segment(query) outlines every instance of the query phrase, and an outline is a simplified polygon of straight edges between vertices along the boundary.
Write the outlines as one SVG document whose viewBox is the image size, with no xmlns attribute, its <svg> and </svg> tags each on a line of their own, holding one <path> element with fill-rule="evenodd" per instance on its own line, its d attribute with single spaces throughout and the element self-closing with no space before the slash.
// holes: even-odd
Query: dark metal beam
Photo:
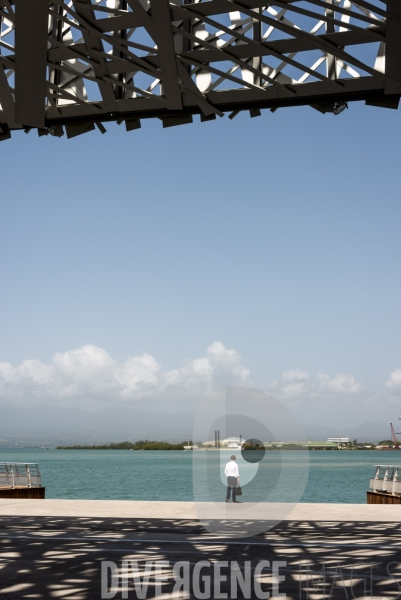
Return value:
<svg viewBox="0 0 401 600">
<path fill-rule="evenodd" d="M 246 109 L 252 116 L 260 114 L 260 110 L 305 105 L 313 106 L 322 112 L 332 112 L 335 102 L 362 100 L 373 106 L 396 108 L 401 94 L 401 0 L 383 0 L 386 10 L 372 4 L 375 0 L 356 0 L 345 4 L 332 0 L 185 0 L 149 0 L 119 0 L 95 5 L 94 0 L 0 0 L 0 19 L 2 26 L 0 38 L 0 126 L 3 130 L 1 139 L 6 139 L 10 130 L 23 126 L 36 127 L 42 132 L 60 135 L 68 125 L 68 135 L 87 131 L 95 122 L 103 133 L 102 121 L 127 121 L 135 128 L 142 118 L 161 118 L 166 126 L 191 121 L 191 115 L 200 114 L 203 122 L 229 111 L 233 115 Z"/>
<path fill-rule="evenodd" d="M 286 98 L 278 98 L 273 86 L 269 87 L 262 96 L 258 90 L 230 90 L 207 93 L 207 100 L 220 111 L 225 112 L 240 110 L 294 107 L 320 103 L 333 103 L 339 100 L 352 101 L 363 101 L 367 99 L 385 100 L 383 80 L 373 80 L 369 77 L 363 77 L 345 81 L 342 89 L 335 93 L 330 82 L 314 82 L 298 85 L 299 91 L 296 95 Z M 177 116 L 185 114 L 198 114 L 202 112 L 200 108 L 195 101 L 191 102 L 189 96 L 184 96 L 183 110 L 169 111 L 158 103 L 151 99 L 126 100 L 120 103 L 120 118 L 136 118 L 140 119 L 153 118 L 164 118 L 172 115 Z M 59 109 L 59 115 L 47 120 L 47 125 L 56 124 L 87 122 L 89 113 L 94 121 L 114 121 L 115 117 L 105 112 L 92 113 L 84 107 L 66 106 Z"/>
<path fill-rule="evenodd" d="M 161 71 L 163 90 L 166 98 L 168 110 L 173 110 L 182 109 L 182 104 L 181 93 L 179 88 L 176 57 L 171 27 L 171 20 L 169 4 L 168 0 L 151 0 L 152 14 L 155 27 L 155 32 Z"/>
<path fill-rule="evenodd" d="M 44 127 L 45 118 L 46 77 L 47 57 L 48 19 L 49 4 L 48 0 L 16 0 L 15 31 L 15 120 L 25 126 L 38 127 Z"/>
<path fill-rule="evenodd" d="M 239 59 L 245 59 L 250 57 L 263 56 L 268 56 L 274 53 L 283 54 L 288 54 L 314 50 L 315 46 L 309 41 L 292 38 L 287 39 L 280 39 L 273 42 L 261 42 L 257 47 L 253 44 L 244 44 L 230 47 L 230 54 Z M 363 32 L 356 34 L 352 32 L 337 33 L 317 35 L 316 38 L 326 41 L 339 48 L 366 43 L 369 41 Z M 180 56 L 198 61 L 204 63 L 217 62 L 228 59 L 218 48 L 210 49 L 197 49 L 182 53 L 181 52 Z M 386 37 L 383 36 L 383 42 Z M 376 31 L 380 31 L 378 27 Z M 153 63 L 155 59 L 151 59 Z"/>
<path fill-rule="evenodd" d="M 112 85 L 104 78 L 111 76 L 107 68 L 107 64 L 105 60 L 100 59 L 98 63 L 94 68 L 94 73 L 99 82 L 99 90 L 105 104 L 110 111 L 117 110 L 116 96 Z M 96 30 L 96 19 L 94 15 L 93 6 L 90 0 L 73 0 L 73 4 L 77 14 L 80 17 Z M 89 53 L 92 51 L 102 53 L 104 50 L 102 41 L 96 36 L 91 34 L 90 27 L 87 32 L 83 32 L 83 37 Z"/>
<path fill-rule="evenodd" d="M 8 127 L 13 128 L 19 127 L 19 125 L 15 123 L 15 104 L 13 96 L 10 89 L 4 69 L 2 64 L 0 62 L 0 102 L 2 109 L 2 115 L 0 118 L 1 123 L 7 123 Z"/>
<path fill-rule="evenodd" d="M 386 21 L 387 25 L 386 46 L 386 75 L 388 76 L 386 80 L 385 91 L 386 94 L 395 94 L 401 92 L 401 4 L 400 0 L 387 0 L 387 16 Z"/>
</svg>

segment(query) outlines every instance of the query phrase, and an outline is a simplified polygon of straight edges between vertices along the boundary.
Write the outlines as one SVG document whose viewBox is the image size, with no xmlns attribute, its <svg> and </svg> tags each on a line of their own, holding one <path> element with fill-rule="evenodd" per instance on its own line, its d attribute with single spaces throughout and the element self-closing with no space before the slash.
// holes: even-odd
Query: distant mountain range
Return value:
<svg viewBox="0 0 401 600">
<path fill-rule="evenodd" d="M 110 407 L 97 412 L 91 412 L 75 408 L 58 407 L 50 404 L 43 404 L 35 407 L 25 408 L 10 406 L 0 407 L 0 444 L 4 447 L 9 442 L 25 441 L 52 443 L 84 443 L 130 441 L 137 441 L 141 439 L 150 439 L 174 441 L 182 441 L 192 437 L 194 412 L 185 412 L 172 414 L 147 412 L 134 407 Z M 391 437 L 389 425 L 379 421 L 363 423 L 355 427 L 339 427 L 315 424 L 304 424 L 303 427 L 307 440 L 324 440 L 331 436 L 346 436 L 359 441 L 377 441 Z M 275 427 L 275 435 L 282 441 L 292 440 L 291 432 L 284 423 Z"/>
<path fill-rule="evenodd" d="M 7 406 L 0 407 L 0 442 L 4 447 L 4 441 L 11 439 L 68 443 L 97 442 L 134 441 L 144 439 L 166 439 L 183 441 L 187 438 L 192 436 L 194 413 L 187 412 L 175 414 L 145 412 L 133 407 L 111 407 L 95 412 L 91 412 L 75 408 L 59 407 L 48 404 L 43 404 L 38 406 L 26 408 Z"/>
</svg>

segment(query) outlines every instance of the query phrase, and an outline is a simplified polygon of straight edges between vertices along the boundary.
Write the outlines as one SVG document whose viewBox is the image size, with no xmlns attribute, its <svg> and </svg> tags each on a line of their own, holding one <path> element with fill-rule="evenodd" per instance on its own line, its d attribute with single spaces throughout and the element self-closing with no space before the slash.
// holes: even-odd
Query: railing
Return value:
<svg viewBox="0 0 401 600">
<path fill-rule="evenodd" d="M 375 477 L 370 480 L 370 488 L 377 492 L 386 492 L 394 495 L 401 494 L 401 466 L 378 465 L 376 468 Z"/>
<path fill-rule="evenodd" d="M 0 488 L 9 488 L 13 489 L 19 487 L 25 487 L 29 488 L 34 487 L 41 487 L 41 477 L 38 465 L 34 463 L 0 463 Z"/>
</svg>

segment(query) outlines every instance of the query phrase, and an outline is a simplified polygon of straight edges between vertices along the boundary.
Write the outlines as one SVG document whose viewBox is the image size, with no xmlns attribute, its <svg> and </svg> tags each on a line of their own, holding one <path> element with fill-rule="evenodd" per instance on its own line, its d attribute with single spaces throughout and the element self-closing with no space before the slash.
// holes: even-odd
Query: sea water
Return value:
<svg viewBox="0 0 401 600">
<path fill-rule="evenodd" d="M 73 450 L 39 449 L 0 449 L 0 462 L 27 462 L 38 463 L 48 499 L 105 499 L 130 500 L 193 501 L 193 494 L 193 473 L 193 453 L 188 451 Z M 337 503 L 366 503 L 366 492 L 376 464 L 401 464 L 401 456 L 395 451 L 268 451 L 265 456 L 253 481 L 243 486 L 243 501 L 261 501 L 266 498 L 266 490 L 270 481 L 272 492 L 266 501 L 293 501 L 292 497 L 286 497 L 271 483 L 277 480 L 277 474 L 283 467 L 292 469 L 293 489 L 297 487 L 297 474 L 309 467 L 309 476 L 300 501 L 312 503 L 326 502 Z M 207 460 L 208 451 L 198 451 L 197 459 Z M 216 499 L 225 492 L 222 484 L 215 489 Z M 209 493 L 205 483 L 205 501 Z"/>
</svg>

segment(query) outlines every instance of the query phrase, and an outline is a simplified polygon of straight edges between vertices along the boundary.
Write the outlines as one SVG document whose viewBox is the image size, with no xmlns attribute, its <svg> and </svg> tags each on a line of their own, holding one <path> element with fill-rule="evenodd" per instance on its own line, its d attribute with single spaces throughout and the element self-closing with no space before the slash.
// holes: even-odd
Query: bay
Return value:
<svg viewBox="0 0 401 600">
<path fill-rule="evenodd" d="M 0 462 L 27 462 L 38 463 L 48 499 L 83 499 L 193 501 L 193 453 L 180 451 L 139 451 L 27 449 L 0 449 Z M 309 461 L 309 478 L 299 502 L 320 503 L 366 503 L 366 493 L 377 464 L 400 464 L 401 458 L 395 451 L 310 451 L 289 451 L 275 452 L 269 451 L 263 460 L 263 468 L 253 481 L 243 486 L 243 501 L 263 501 L 266 497 L 266 482 L 277 481 L 276 473 L 285 468 L 291 475 L 294 491 L 297 486 L 297 474 L 304 473 Z M 210 493 L 205 482 L 205 499 L 220 500 L 224 491 L 223 476 Z M 273 486 L 268 501 L 294 501 L 293 497 L 284 494 Z M 196 452 L 198 461 L 207 461 L 209 452 Z M 197 469 L 194 476 L 204 476 Z M 246 472 L 240 460 L 240 471 Z M 223 454 L 222 462 L 228 458 Z"/>
</svg>

